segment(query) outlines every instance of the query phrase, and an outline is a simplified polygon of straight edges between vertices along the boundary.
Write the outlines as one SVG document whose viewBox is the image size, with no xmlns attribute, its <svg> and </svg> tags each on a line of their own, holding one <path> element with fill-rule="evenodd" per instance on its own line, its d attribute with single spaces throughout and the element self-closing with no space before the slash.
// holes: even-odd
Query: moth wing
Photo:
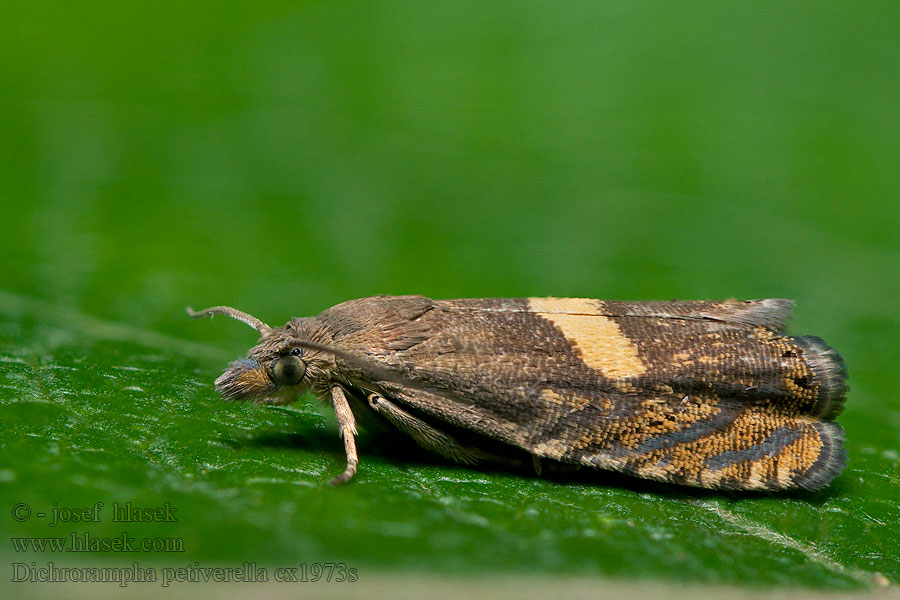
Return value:
<svg viewBox="0 0 900 600">
<path fill-rule="evenodd" d="M 375 350 L 369 355 L 396 378 L 368 375 L 399 403 L 423 414 L 549 459 L 622 471 L 648 478 L 705 487 L 753 489 L 817 488 L 831 480 L 844 465 L 843 432 L 837 424 L 826 422 L 838 413 L 843 400 L 843 367 L 836 353 L 815 338 L 790 338 L 777 334 L 789 312 L 789 301 L 634 303 L 552 298 L 548 299 L 484 299 L 435 302 L 408 322 L 396 320 L 392 350 Z M 401 343 L 403 330 L 416 332 L 410 344 Z"/>
<path fill-rule="evenodd" d="M 833 420 L 844 408 L 846 370 L 840 356 L 817 337 L 788 337 L 778 333 L 790 313 L 791 301 L 778 299 L 714 302 L 615 302 L 585 299 L 530 298 L 522 299 L 478 299 L 439 301 L 409 320 L 395 320 L 378 334 L 391 341 L 391 347 L 374 343 L 374 355 L 383 364 L 440 389 L 457 389 L 479 401 L 485 397 L 522 396 L 518 391 L 549 387 L 563 393 L 571 388 L 603 394 L 618 392 L 648 395 L 711 393 L 721 397 L 768 403 L 788 413 L 808 415 L 823 420 Z"/>
<path fill-rule="evenodd" d="M 522 415 L 507 418 L 486 412 L 476 404 L 466 404 L 457 398 L 383 381 L 384 390 L 397 402 L 420 414 L 510 445 L 541 458 L 585 466 L 617 471 L 643 478 L 677 484 L 711 488 L 748 490 L 817 489 L 829 483 L 845 466 L 844 432 L 837 423 L 773 414 L 758 407 L 748 407 L 721 399 L 696 397 L 685 403 L 667 397 L 650 397 L 638 402 L 629 397 L 608 397 L 599 403 L 595 398 L 544 395 L 529 407 L 541 417 L 529 421 Z M 630 407 L 614 418 L 606 406 Z"/>
</svg>

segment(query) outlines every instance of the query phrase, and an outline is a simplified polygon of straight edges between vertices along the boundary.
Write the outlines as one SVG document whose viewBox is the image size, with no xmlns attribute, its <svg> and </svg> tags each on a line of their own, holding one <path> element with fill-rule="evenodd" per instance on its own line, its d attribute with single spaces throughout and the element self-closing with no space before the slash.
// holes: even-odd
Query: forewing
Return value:
<svg viewBox="0 0 900 600">
<path fill-rule="evenodd" d="M 843 464 L 842 433 L 837 424 L 820 422 L 839 413 L 844 391 L 841 364 L 826 345 L 777 335 L 790 306 L 786 301 L 631 303 L 546 298 L 437 301 L 406 323 L 395 320 L 394 351 L 373 349 L 370 356 L 399 377 L 379 384 L 399 402 L 432 417 L 505 442 L 542 457 L 628 472 L 644 477 L 706 487 L 769 489 L 822 486 L 838 472 Z M 397 343 L 403 329 L 417 332 L 412 344 Z"/>
</svg>

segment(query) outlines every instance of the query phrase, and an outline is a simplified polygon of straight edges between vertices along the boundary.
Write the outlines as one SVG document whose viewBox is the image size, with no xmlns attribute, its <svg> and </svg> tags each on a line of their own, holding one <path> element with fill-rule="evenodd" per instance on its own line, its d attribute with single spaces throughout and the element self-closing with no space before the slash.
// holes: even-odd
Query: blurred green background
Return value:
<svg viewBox="0 0 900 600">
<path fill-rule="evenodd" d="M 72 563 L 71 555 L 17 551 L 5 541 L 12 535 L 56 535 L 44 522 L 11 520 L 8 507 L 170 502 L 181 511 L 179 524 L 132 525 L 130 533 L 184 538 L 186 553 L 77 557 L 109 563 L 297 564 L 335 560 L 372 573 L 584 575 L 726 584 L 770 584 L 849 588 L 900 580 L 900 378 L 895 362 L 900 353 L 900 4 L 895 2 L 719 3 L 324 2 L 3 3 L 0 7 L 0 215 L 0 505 L 5 562 Z M 796 298 L 792 332 L 821 335 L 845 355 L 853 387 L 844 416 L 851 465 L 829 489 L 815 495 L 745 497 L 676 490 L 607 476 L 565 481 L 459 468 L 372 435 L 361 437 L 361 470 L 354 484 L 331 490 L 325 481 L 342 469 L 343 454 L 330 417 L 320 417 L 312 400 L 284 409 L 222 404 L 210 384 L 226 364 L 256 342 L 252 331 L 232 321 L 198 322 L 185 318 L 184 305 L 231 304 L 273 324 L 372 293 L 420 293 L 434 298 L 550 295 L 626 299 Z M 115 537 L 123 526 L 107 521 L 70 530 Z"/>
</svg>

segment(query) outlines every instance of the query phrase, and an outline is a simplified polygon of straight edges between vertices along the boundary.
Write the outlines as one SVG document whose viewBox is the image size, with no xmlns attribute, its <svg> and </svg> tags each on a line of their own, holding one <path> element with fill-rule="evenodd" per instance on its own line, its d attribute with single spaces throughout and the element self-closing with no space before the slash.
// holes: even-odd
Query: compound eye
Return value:
<svg viewBox="0 0 900 600">
<path fill-rule="evenodd" d="M 274 383 L 278 385 L 296 385 L 302 378 L 306 370 L 306 365 L 299 357 L 292 355 L 282 357 L 277 360 L 272 370 L 271 376 Z"/>
</svg>

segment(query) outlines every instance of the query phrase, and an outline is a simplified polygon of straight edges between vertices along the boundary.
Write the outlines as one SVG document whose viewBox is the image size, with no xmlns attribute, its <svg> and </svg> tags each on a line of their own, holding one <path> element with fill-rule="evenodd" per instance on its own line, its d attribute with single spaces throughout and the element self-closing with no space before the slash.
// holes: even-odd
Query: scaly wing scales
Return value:
<svg viewBox="0 0 900 600">
<path fill-rule="evenodd" d="M 816 338 L 790 338 L 777 333 L 789 311 L 788 301 L 631 303 L 578 299 L 489 299 L 438 301 L 413 296 L 408 320 L 395 318 L 380 332 L 392 339 L 392 351 L 373 343 L 371 358 L 416 385 L 385 381 L 380 384 L 395 400 L 423 414 L 516 446 L 539 456 L 560 461 L 618 470 L 648 478 L 705 487 L 752 489 L 817 488 L 831 480 L 844 465 L 843 432 L 832 420 L 841 410 L 845 391 L 843 366 L 838 355 Z M 404 330 L 415 334 L 404 344 Z"/>
</svg>

